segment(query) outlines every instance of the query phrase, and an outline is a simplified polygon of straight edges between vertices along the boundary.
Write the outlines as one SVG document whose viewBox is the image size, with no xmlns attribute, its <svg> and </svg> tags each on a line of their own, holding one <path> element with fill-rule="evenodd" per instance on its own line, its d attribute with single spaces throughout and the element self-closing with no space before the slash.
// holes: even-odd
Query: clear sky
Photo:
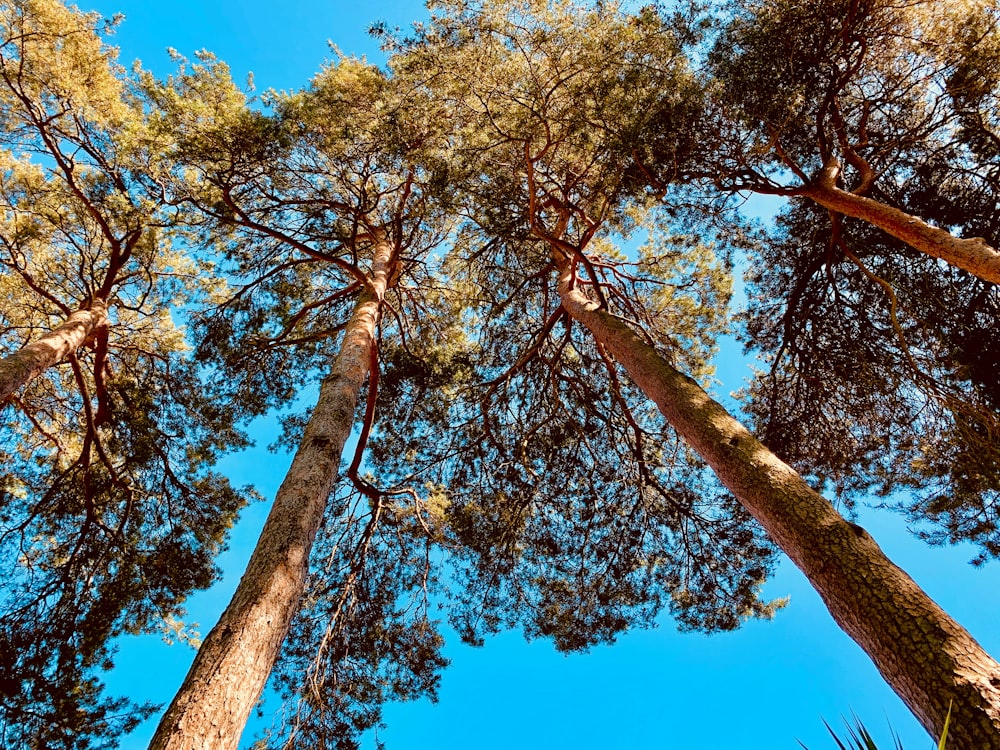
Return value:
<svg viewBox="0 0 1000 750">
<path fill-rule="evenodd" d="M 446 651 L 453 664 L 444 674 L 439 702 L 388 706 L 385 728 L 379 736 L 391 750 L 494 748 L 601 750 L 664 748 L 767 750 L 799 748 L 798 739 L 814 750 L 833 747 L 821 721 L 839 724 L 840 716 L 856 712 L 888 747 L 887 720 L 900 735 L 907 750 L 930 748 L 933 744 L 876 672 L 868 657 L 837 628 L 804 577 L 787 561 L 765 590 L 772 597 L 790 595 L 791 603 L 770 622 L 752 622 L 736 633 L 715 635 L 679 634 L 666 616 L 655 630 L 630 633 L 614 645 L 571 656 L 558 655 L 547 641 L 527 643 L 519 633 L 507 633 L 478 649 L 464 647 L 453 636 Z M 127 15 L 116 36 L 124 64 L 137 58 L 161 76 L 172 69 L 166 50 L 170 46 L 187 55 L 206 48 L 230 64 L 237 81 L 253 71 L 258 90 L 300 88 L 330 55 L 328 40 L 347 53 L 383 59 L 365 30 L 376 19 L 405 27 L 426 14 L 421 4 L 408 0 L 367 4 L 342 0 L 232 0 L 152 2 L 148 0 L 82 0 L 81 8 Z M 965 563 L 975 554 L 970 548 L 929 548 L 909 536 L 900 517 L 864 512 L 859 518 L 887 552 L 993 654 L 1000 654 L 1000 627 L 995 594 L 1000 588 L 1000 564 L 975 569 Z M 180 683 L 194 654 L 187 645 L 164 645 L 156 635 L 124 639 L 108 684 L 113 693 L 166 704 Z M 221 561 L 227 577 L 217 586 L 192 598 L 189 617 L 206 633 L 229 600 L 266 513 L 266 502 L 249 507 Z M 226 461 L 223 467 L 238 485 L 254 483 L 267 498 L 273 497 L 289 461 L 263 450 L 273 437 L 273 426 L 263 421 L 254 427 L 261 448 Z M 731 346 L 720 360 L 718 395 L 738 388 L 749 371 Z M 156 721 L 147 723 L 125 741 L 123 748 L 145 748 Z M 252 742 L 252 724 L 243 745 Z"/>
</svg>

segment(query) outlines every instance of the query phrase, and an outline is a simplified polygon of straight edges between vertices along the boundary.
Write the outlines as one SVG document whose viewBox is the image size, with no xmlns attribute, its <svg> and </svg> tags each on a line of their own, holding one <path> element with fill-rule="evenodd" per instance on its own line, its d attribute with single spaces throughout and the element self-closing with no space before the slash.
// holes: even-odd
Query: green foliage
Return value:
<svg viewBox="0 0 1000 750">
<path fill-rule="evenodd" d="M 854 715 L 852 724 L 845 719 L 844 724 L 847 732 L 845 741 L 824 721 L 825 726 L 834 740 L 839 750 L 878 750 L 878 746 L 873 737 L 858 717 Z M 949 708 L 937 746 L 937 750 L 945 750 L 951 716 L 951 708 Z M 899 737 L 893 734 L 893 745 L 896 750 L 904 750 Z M 804 744 L 799 742 L 802 747 L 808 750 Z"/>
<path fill-rule="evenodd" d="M 518 288 L 518 294 L 500 302 L 488 294 L 464 314 L 480 332 L 474 341 L 446 348 L 388 352 L 382 388 L 384 425 L 373 438 L 371 460 L 393 484 L 404 481 L 444 488 L 444 529 L 454 570 L 452 621 L 466 639 L 475 642 L 503 627 L 521 626 L 529 636 L 551 637 L 560 649 L 575 650 L 612 640 L 627 627 L 649 625 L 658 611 L 669 607 L 683 628 L 732 629 L 748 616 L 769 616 L 773 608 L 757 598 L 758 588 L 772 565 L 770 549 L 745 515 L 714 486 L 698 462 L 674 436 L 664 432 L 657 417 L 586 334 L 560 317 L 558 309 L 541 307 L 547 283 L 545 277 L 528 280 L 509 267 L 491 272 L 492 289 Z M 442 382 L 442 395 L 433 394 L 435 383 Z"/>
<path fill-rule="evenodd" d="M 995 437 L 999 423 L 994 371 L 997 350 L 993 322 L 997 302 L 995 287 L 911 250 L 871 226 L 807 204 L 794 204 L 780 216 L 775 230 L 749 250 L 749 300 L 744 337 L 748 350 L 761 354 L 767 369 L 747 391 L 747 407 L 767 445 L 800 470 L 850 500 L 873 489 L 882 495 L 917 490 L 903 507 L 925 538 L 934 542 L 973 540 L 982 547 L 979 563 L 999 551 L 995 510 L 1000 467 Z M 707 62 L 714 79 L 703 121 L 711 132 L 688 167 L 695 186 L 794 195 L 798 185 L 809 185 L 824 165 L 840 164 L 836 186 L 919 217 L 960 237 L 983 237 L 992 247 L 998 243 L 996 132 L 992 104 L 996 97 L 997 5 L 989 0 L 956 3 L 822 2 L 763 0 L 729 3 Z M 703 202 L 713 194 L 707 189 L 682 194 Z M 719 224 L 723 235 L 736 236 L 744 230 Z"/>
<path fill-rule="evenodd" d="M 233 396 L 250 413 L 261 413 L 273 405 L 287 404 L 330 356 L 331 348 L 365 284 L 374 248 L 385 239 L 404 257 L 401 277 L 408 290 L 396 292 L 400 312 L 415 296 L 419 305 L 421 284 L 428 283 L 425 257 L 446 236 L 447 223 L 428 201 L 435 177 L 418 166 L 418 154 L 428 159 L 438 146 L 440 126 L 413 97 L 407 97 L 376 68 L 356 59 L 342 58 L 323 69 L 305 91 L 267 95 L 268 112 L 257 111 L 233 85 L 226 67 L 205 53 L 194 65 L 181 60 L 178 72 L 163 84 L 146 77 L 143 85 L 164 113 L 156 126 L 182 168 L 170 191 L 192 208 L 187 220 L 203 243 L 219 242 L 224 253 L 231 286 L 215 296 L 216 305 L 195 315 L 200 360 L 229 373 L 240 374 L 229 381 Z"/>
<path fill-rule="evenodd" d="M 437 363 L 431 347 L 393 352 L 385 377 L 395 386 L 391 415 L 373 441 L 372 459 L 385 476 L 445 488 L 447 529 L 457 577 L 452 620 L 466 639 L 475 642 L 502 627 L 521 625 L 529 635 L 552 637 L 559 649 L 573 650 L 612 640 L 626 627 L 649 624 L 660 609 L 670 607 L 684 628 L 730 629 L 749 616 L 769 616 L 774 608 L 756 597 L 771 564 L 771 551 L 747 517 L 710 482 L 704 469 L 620 373 L 605 351 L 563 314 L 553 285 L 555 252 L 571 254 L 580 264 L 581 283 L 596 290 L 615 313 L 635 323 L 669 356 L 697 375 L 704 375 L 728 296 L 727 268 L 702 244 L 672 236 L 659 225 L 661 216 L 623 199 L 633 191 L 633 138 L 660 113 L 697 95 L 675 36 L 649 11 L 630 17 L 616 6 L 485 4 L 437 5 L 435 18 L 411 40 L 395 40 L 394 74 L 427 87 L 450 111 L 456 129 L 450 175 L 456 202 L 472 215 L 445 262 L 449 285 L 470 340 L 448 355 L 468 385 L 448 387 L 450 400 L 427 397 L 412 358 Z M 650 242 L 632 262 L 615 248 L 621 233 L 649 234 Z"/>
<path fill-rule="evenodd" d="M 910 514 L 933 522 L 927 538 L 977 541 L 988 556 L 1000 551 L 994 508 L 1000 486 L 997 289 L 918 255 L 864 226 L 795 204 L 758 246 L 726 210 L 726 194 L 742 187 L 787 194 L 834 158 L 845 163 L 839 185 L 918 214 L 957 234 L 997 240 L 997 86 L 1000 56 L 994 3 L 760 0 L 725 3 L 714 20 L 610 3 L 441 0 L 409 39 L 381 34 L 392 56 L 387 70 L 339 55 L 301 91 L 249 99 L 217 58 L 203 52 L 163 82 L 140 70 L 126 75 L 101 37 L 101 20 L 51 0 L 21 0 L 0 6 L 0 348 L 17 350 L 96 297 L 108 300 L 111 324 L 71 358 L 24 388 L 1 415 L 0 554 L 12 563 L 0 579 L 0 730 L 5 744 L 103 748 L 152 710 L 103 696 L 97 674 L 111 665 L 110 639 L 177 621 L 186 594 L 214 580 L 213 559 L 245 498 L 207 468 L 221 452 L 244 445 L 237 421 L 291 403 L 328 363 L 347 318 L 369 286 L 375 248 L 391 244 L 393 272 L 379 327 L 379 356 L 367 384 L 372 401 L 355 415 L 370 430 L 367 477 L 345 472 L 331 502 L 305 599 L 275 676 L 289 715 L 264 746 L 357 746 L 358 733 L 379 724 L 383 702 L 434 694 L 444 661 L 430 602 L 449 603 L 452 623 L 469 643 L 514 625 L 569 652 L 605 642 L 669 609 L 683 629 L 728 630 L 782 605 L 759 599 L 775 553 L 760 529 L 629 381 L 607 351 L 564 313 L 554 281 L 569 266 L 574 285 L 689 374 L 705 382 L 717 340 L 727 329 L 733 251 L 752 246 L 746 341 L 771 367 L 749 388 L 747 406 L 767 444 L 818 482 L 829 481 L 843 495 L 918 487 Z M 292 413 L 281 444 L 297 442 L 305 419 Z M 859 723 L 848 742 L 866 748 L 872 739 Z"/>
<path fill-rule="evenodd" d="M 285 701 L 282 725 L 258 743 L 258 747 L 290 748 L 325 746 L 357 750 L 359 733 L 380 725 L 382 705 L 391 700 L 413 700 L 425 696 L 434 701 L 442 670 L 448 663 L 439 652 L 444 642 L 430 613 L 431 597 L 438 586 L 433 538 L 424 531 L 420 506 L 404 496 L 380 498 L 374 501 L 345 487 L 332 501 L 327 523 L 320 533 L 306 594 L 272 679 Z"/>
<path fill-rule="evenodd" d="M 436 317 L 443 292 L 433 275 L 436 262 L 429 254 L 447 235 L 450 224 L 432 200 L 440 180 L 433 171 L 443 122 L 431 116 L 420 97 L 392 84 L 375 66 L 342 57 L 322 70 L 305 91 L 268 95 L 266 112 L 255 111 L 233 86 L 223 65 L 203 54 L 194 65 L 182 60 L 178 73 L 162 85 L 147 77 L 145 87 L 166 113 L 157 125 L 184 169 L 170 189 L 190 205 L 193 232 L 205 242 L 218 241 L 225 250 L 231 283 L 213 307 L 194 314 L 200 360 L 230 375 L 223 388 L 249 414 L 289 403 L 334 354 L 339 332 L 370 285 L 375 250 L 391 246 L 391 273 L 379 335 L 382 352 L 408 344 L 418 320 Z M 355 747 L 358 733 L 378 723 L 383 702 L 434 693 L 443 660 L 438 653 L 441 642 L 421 594 L 428 584 L 427 544 L 421 525 L 397 506 L 396 494 L 386 496 L 351 470 L 344 473 L 317 542 L 313 576 L 274 677 L 289 711 L 285 725 L 261 742 L 269 746 L 325 745 Z M 291 414 L 279 444 L 290 447 L 300 442 L 304 416 Z M 380 389 L 375 370 L 368 380 L 372 398 Z M 356 417 L 361 424 L 370 417 L 363 408 Z"/>
<path fill-rule="evenodd" d="M 476 220 L 501 235 L 512 231 L 507 218 L 520 223 L 528 205 L 516 195 L 525 189 L 522 163 L 526 157 L 545 154 L 536 178 L 542 191 L 546 180 L 569 180 L 574 189 L 595 197 L 645 187 L 635 166 L 636 148 L 656 148 L 661 157 L 681 161 L 694 136 L 690 116 L 701 94 L 677 35 L 649 8 L 630 16 L 620 5 L 604 3 L 596 8 L 583 3 L 561 2 L 544 6 L 526 2 L 439 3 L 432 5 L 432 23 L 418 26 L 413 39 L 388 40 L 394 55 L 389 62 L 395 77 L 428 87 L 439 106 L 446 107 L 455 131 L 449 176 L 453 189 L 461 184 L 463 193 L 476 198 Z M 594 220 L 630 225 L 624 205 L 611 202 L 607 207 L 614 215 L 593 215 Z"/>
<path fill-rule="evenodd" d="M 6 561 L 0 583 L 0 625 L 4 683 L 0 699 L 0 730 L 5 747 L 112 747 L 153 708 L 105 696 L 98 676 L 113 665 L 112 640 L 124 633 L 159 631 L 164 623 L 183 614 L 183 602 L 193 589 L 209 587 L 216 575 L 214 560 L 246 497 L 208 469 L 220 452 L 246 444 L 229 411 L 220 405 L 190 363 L 189 343 L 171 315 L 202 297 L 214 280 L 174 246 L 162 197 L 151 191 L 153 171 L 164 169 L 146 117 L 146 108 L 101 36 L 100 18 L 46 0 L 5 3 L 0 12 L 0 347 L 8 353 L 39 337 L 97 297 L 107 302 L 110 320 L 81 349 L 19 390 L 0 413 L 0 556 Z"/>
<path fill-rule="evenodd" d="M 844 720 L 846 732 L 846 742 L 840 738 L 828 724 L 823 722 L 839 750 L 878 750 L 878 746 L 872 736 L 856 715 L 853 720 L 853 725 Z M 893 734 L 893 747 L 897 750 L 903 750 L 902 744 L 898 737 Z M 808 748 L 800 742 L 803 748 Z"/>
<path fill-rule="evenodd" d="M 159 631 L 164 621 L 183 612 L 183 602 L 190 591 L 207 587 L 216 579 L 215 559 L 246 496 L 233 490 L 224 478 L 204 471 L 220 448 L 233 444 L 210 403 L 191 397 L 179 401 L 171 397 L 169 388 L 197 393 L 201 385 L 190 376 L 150 368 L 141 382 L 123 374 L 109 384 L 111 419 L 98 430 L 107 462 L 87 453 L 88 444 L 71 446 L 72 432 L 65 432 L 61 447 L 53 450 L 44 438 L 35 452 L 7 443 L 0 483 L 0 554 L 12 563 L 0 582 L 3 604 L 0 620 L 7 641 L 1 651 L 5 656 L 4 672 L 13 689 L 4 691 L 2 723 L 9 743 L 36 737 L 41 748 L 73 736 L 74 747 L 86 747 L 92 730 L 94 740 L 113 733 L 133 725 L 126 701 L 99 699 L 97 673 L 112 666 L 111 641 L 120 634 Z M 100 719 L 109 711 L 121 720 Z"/>
<path fill-rule="evenodd" d="M 763 440 L 782 457 L 821 480 L 827 480 L 847 499 L 874 489 L 885 496 L 901 488 L 911 490 L 903 506 L 926 539 L 936 542 L 973 541 L 982 547 L 981 561 L 1000 552 L 996 500 L 1000 485 L 1000 458 L 995 437 L 1000 425 L 999 401 L 994 373 L 1000 354 L 994 323 L 1000 301 L 995 286 L 913 251 L 860 222 L 844 222 L 837 245 L 831 237 L 826 213 L 802 204 L 781 216 L 777 232 L 759 246 L 750 277 L 746 343 L 767 356 L 769 367 L 749 390 L 747 407 Z M 918 204 L 925 215 L 933 215 L 939 205 L 916 176 L 913 185 L 901 185 L 901 199 Z M 987 229 L 995 238 L 996 226 L 983 226 L 982 217 L 952 209 L 953 220 Z"/>
<path fill-rule="evenodd" d="M 869 166 L 883 179 L 898 156 L 915 143 L 930 138 L 942 144 L 951 139 L 953 115 L 940 96 L 957 54 L 955 38 L 968 37 L 966 20 L 971 15 L 981 21 L 995 13 L 993 0 L 952 3 L 919 2 L 903 4 L 873 0 L 867 3 L 844 0 L 805 3 L 794 0 L 735 1 L 726 5 L 734 15 L 724 26 L 709 61 L 719 85 L 715 92 L 727 117 L 736 116 L 751 132 L 730 144 L 733 163 L 756 170 L 768 160 L 778 168 L 795 170 L 797 176 L 814 174 L 832 156 L 841 160 L 849 172 L 844 181 L 854 187 L 868 179 L 864 172 Z M 945 49 L 953 50 L 953 60 L 941 59 Z"/>
<path fill-rule="evenodd" d="M 997 177 L 998 135 L 1000 127 L 997 117 L 997 105 L 1000 94 L 1000 34 L 998 30 L 998 9 L 994 3 L 964 3 L 950 10 L 948 32 L 938 45 L 938 55 L 948 66 L 949 74 L 946 80 L 946 89 L 953 102 L 960 124 L 956 139 L 966 145 L 978 158 L 991 166 L 986 177 L 995 186 Z"/>
</svg>

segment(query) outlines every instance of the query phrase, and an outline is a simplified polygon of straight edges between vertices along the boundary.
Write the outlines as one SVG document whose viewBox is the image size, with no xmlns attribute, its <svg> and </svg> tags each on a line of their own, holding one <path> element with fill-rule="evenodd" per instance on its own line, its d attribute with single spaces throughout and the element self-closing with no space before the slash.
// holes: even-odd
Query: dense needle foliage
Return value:
<svg viewBox="0 0 1000 750">
<path fill-rule="evenodd" d="M 0 10 L 0 338 L 7 354 L 55 328 L 74 311 L 102 303 L 108 317 L 77 351 L 15 392 L 0 414 L 0 553 L 6 561 L 0 583 L 0 742 L 9 747 L 109 747 L 151 709 L 101 694 L 100 673 L 112 666 L 112 640 L 120 634 L 177 629 L 186 595 L 215 581 L 215 556 L 246 497 L 207 469 L 219 453 L 244 444 L 231 413 L 214 399 L 190 361 L 189 344 L 172 316 L 201 297 L 212 279 L 171 243 L 171 218 L 149 178 L 159 167 L 158 145 L 148 131 L 143 104 L 134 98 L 129 79 L 100 38 L 103 22 L 57 3 L 41 1 L 5 3 Z"/>
<path fill-rule="evenodd" d="M 441 0 L 408 37 L 376 27 L 391 58 L 385 69 L 339 54 L 302 91 L 251 97 L 232 83 L 226 66 L 206 51 L 165 79 L 121 69 L 103 37 L 114 26 L 54 0 L 19 0 L 0 4 L 0 341 L 5 355 L 26 348 L 81 311 L 97 311 L 93 332 L 66 357 L 14 388 L 0 416 L 0 556 L 0 742 L 31 747 L 108 747 L 154 709 L 103 696 L 99 679 L 117 635 L 174 626 L 187 594 L 214 581 L 214 560 L 245 497 L 209 469 L 219 454 L 245 445 L 239 421 L 285 408 L 283 447 L 300 445 L 306 420 L 300 394 L 326 374 L 352 313 L 371 291 L 376 258 L 387 248 L 389 273 L 363 400 L 348 420 L 360 436 L 329 501 L 301 607 L 273 676 L 287 711 L 262 745 L 356 748 L 359 733 L 379 724 L 384 701 L 434 695 L 443 666 L 437 607 L 469 643 L 512 626 L 570 652 L 606 642 L 668 610 L 682 629 L 727 630 L 777 609 L 758 597 L 776 554 L 766 536 L 587 329 L 571 320 L 555 286 L 559 273 L 679 370 L 707 385 L 718 338 L 729 330 L 733 259 L 750 268 L 742 334 L 763 369 L 745 393 L 745 409 L 768 446 L 809 478 L 853 502 L 870 493 L 893 498 L 931 541 L 974 540 L 985 559 L 1000 553 L 996 503 L 1000 484 L 997 285 L 894 238 L 881 223 L 831 210 L 824 201 L 841 193 L 996 248 L 1000 47 L 994 1 L 732 0 L 675 12 L 605 3 Z M 751 241 L 732 197 L 748 190 L 792 199 L 773 226 Z"/>
</svg>

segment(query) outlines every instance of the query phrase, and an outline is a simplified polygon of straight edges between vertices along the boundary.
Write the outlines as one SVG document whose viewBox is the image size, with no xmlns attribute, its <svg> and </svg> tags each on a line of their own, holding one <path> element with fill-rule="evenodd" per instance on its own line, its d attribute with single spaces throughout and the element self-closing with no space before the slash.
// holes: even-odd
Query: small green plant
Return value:
<svg viewBox="0 0 1000 750">
<path fill-rule="evenodd" d="M 838 750 L 880 750 L 871 734 L 856 715 L 852 715 L 852 721 L 843 720 L 846 731 L 846 736 L 842 737 L 838 735 L 824 719 L 824 724 L 837 745 Z M 893 746 L 895 750 L 905 750 L 898 736 L 892 731 Z M 805 750 L 809 750 L 803 743 L 799 742 Z"/>
<path fill-rule="evenodd" d="M 838 750 L 880 750 L 871 734 L 856 715 L 852 715 L 852 722 L 843 719 L 847 733 L 843 740 L 829 725 L 824 719 L 824 724 L 836 743 Z M 937 746 L 937 750 L 945 750 L 952 706 L 950 704 L 943 727 L 942 733 Z M 904 750 L 899 738 L 893 731 L 892 738 L 894 745 L 894 750 Z M 799 745 L 805 750 L 809 750 L 800 740 Z"/>
</svg>

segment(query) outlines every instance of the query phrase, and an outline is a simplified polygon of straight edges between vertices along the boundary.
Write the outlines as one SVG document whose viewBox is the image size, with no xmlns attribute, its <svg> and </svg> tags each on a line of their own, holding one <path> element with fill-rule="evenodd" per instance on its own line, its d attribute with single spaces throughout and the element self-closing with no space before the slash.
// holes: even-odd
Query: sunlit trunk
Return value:
<svg viewBox="0 0 1000 750">
<path fill-rule="evenodd" d="M 914 216 L 870 198 L 843 190 L 827 179 L 802 190 L 799 194 L 811 199 L 821 206 L 841 214 L 867 222 L 918 250 L 953 265 L 992 283 L 1000 284 L 1000 253 L 982 238 L 960 239 L 944 229 L 933 226 Z"/>
<path fill-rule="evenodd" d="M 228 606 L 199 649 L 193 665 L 159 725 L 150 747 L 157 750 L 231 750 L 237 747 L 246 722 L 277 659 L 303 591 L 309 567 L 309 555 L 338 473 L 343 448 L 352 428 L 359 394 L 368 374 L 382 302 L 392 274 L 392 247 L 385 241 L 378 246 L 369 288 L 363 293 L 344 332 L 342 344 L 329 375 L 323 380 L 319 397 L 288 472 L 279 489 L 245 573 Z"/>
<path fill-rule="evenodd" d="M 72 314 L 58 327 L 16 352 L 0 360 L 0 404 L 2 404 L 16 391 L 51 367 L 64 361 L 84 344 L 92 334 L 102 327 L 108 325 L 108 315 L 106 301 L 97 298 L 87 307 Z"/>
<path fill-rule="evenodd" d="M 954 703 L 948 738 L 948 750 L 1000 750 L 1000 665 L 883 553 L 867 531 L 847 521 L 791 468 L 783 463 L 691 379 L 674 369 L 668 361 L 620 320 L 607 312 L 575 287 L 569 262 L 560 265 L 559 290 L 563 306 L 572 318 L 582 323 L 625 369 L 676 430 L 713 469 L 722 482 L 767 531 L 773 540 L 800 568 L 823 599 L 835 620 L 870 656 L 881 673 L 930 733 L 938 737 L 950 704 Z"/>
</svg>

